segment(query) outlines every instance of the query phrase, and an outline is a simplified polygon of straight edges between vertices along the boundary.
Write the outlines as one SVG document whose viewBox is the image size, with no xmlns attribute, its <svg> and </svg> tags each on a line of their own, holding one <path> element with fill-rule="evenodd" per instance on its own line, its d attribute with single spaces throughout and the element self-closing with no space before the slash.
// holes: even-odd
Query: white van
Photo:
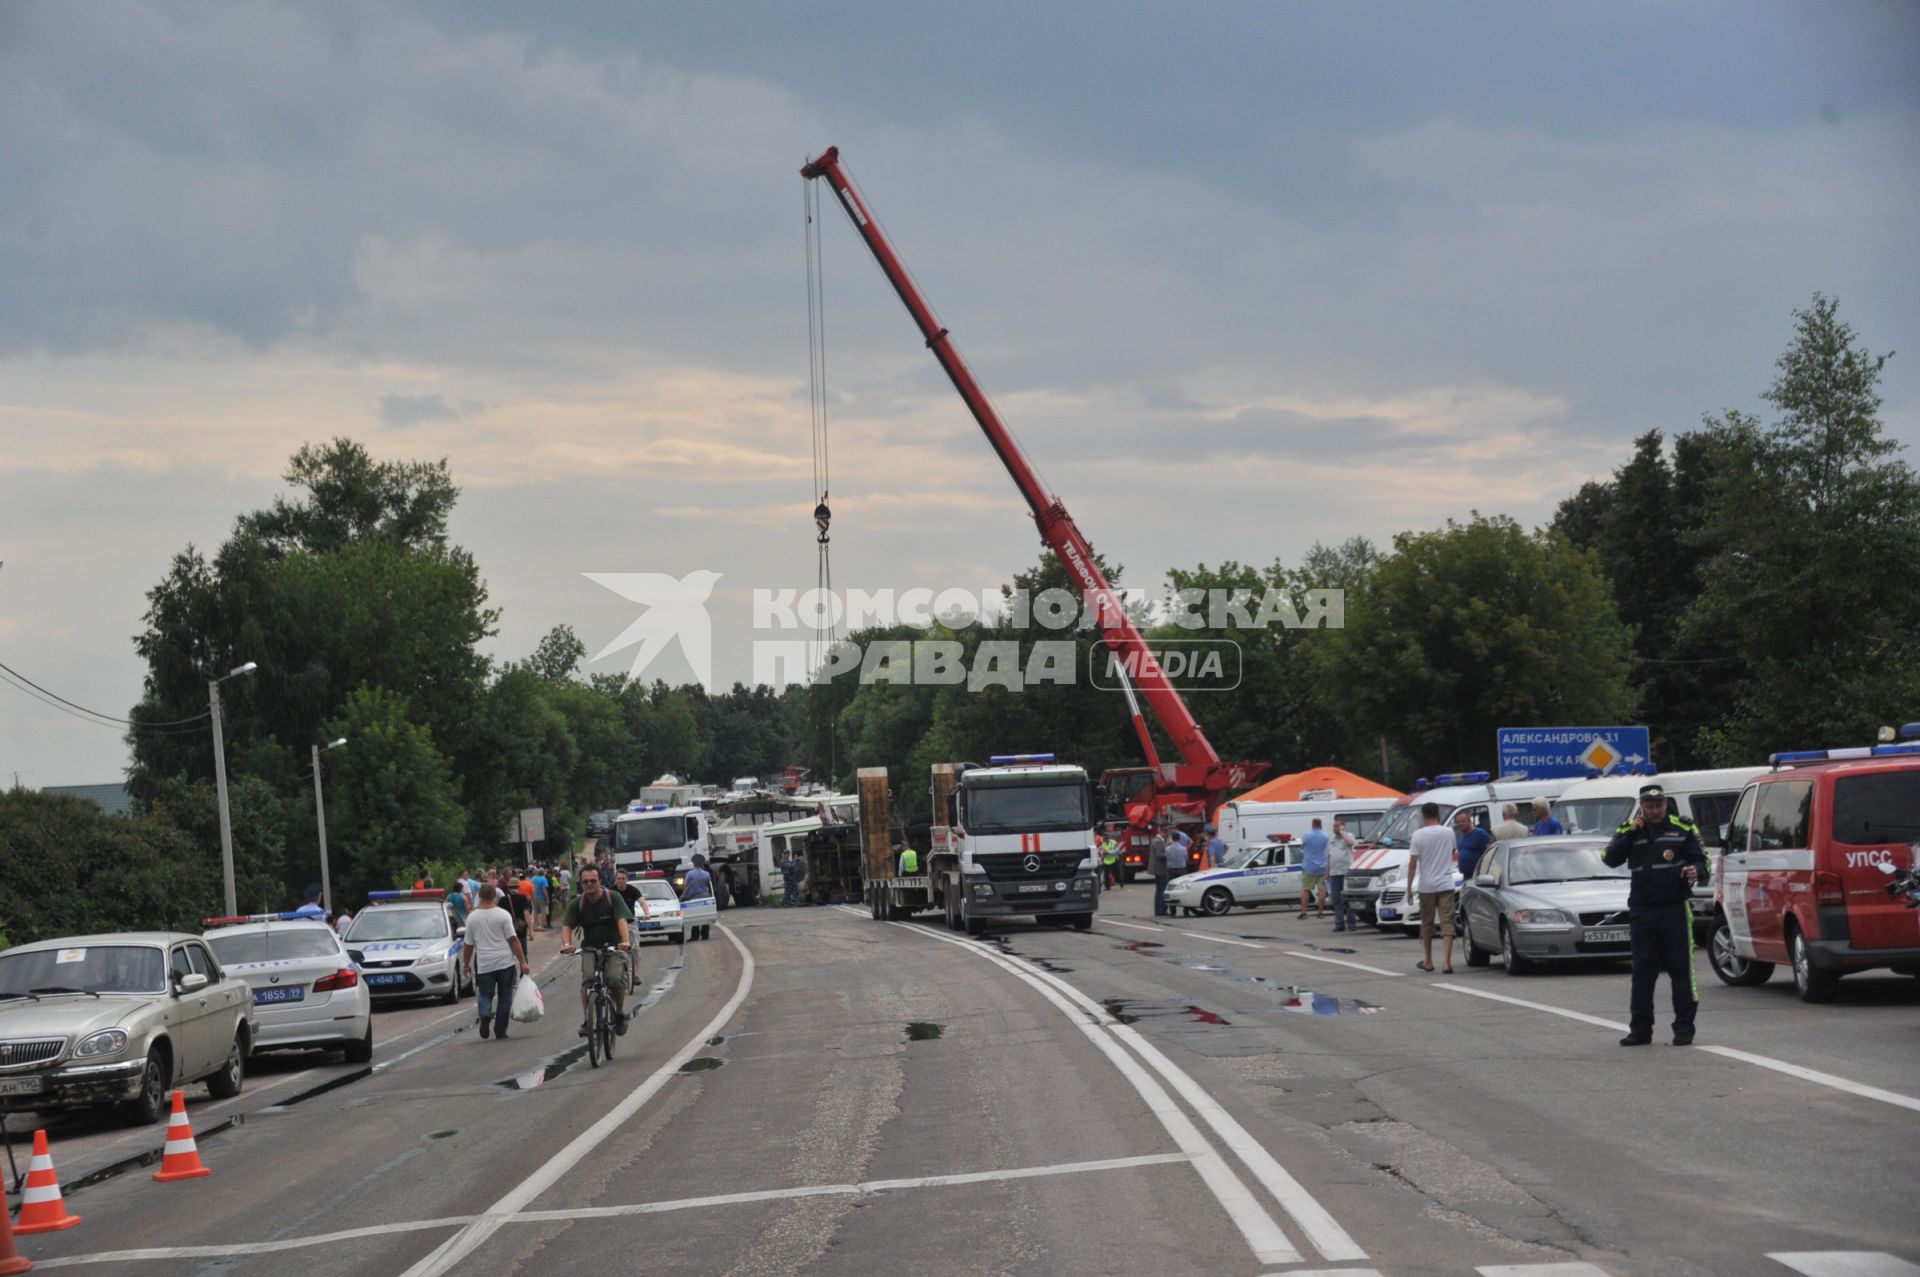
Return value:
<svg viewBox="0 0 1920 1277">
<path fill-rule="evenodd" d="M 1231 801 L 1219 807 L 1215 819 L 1220 837 L 1232 852 L 1248 846 L 1266 846 L 1277 834 L 1286 834 L 1296 845 L 1309 830 L 1315 817 L 1321 819 L 1323 830 L 1330 832 L 1337 819 L 1357 838 L 1366 838 L 1398 799 L 1391 798 L 1337 798 L 1328 790 L 1321 795 L 1290 802 Z"/>
<path fill-rule="evenodd" d="M 1632 816 L 1641 787 L 1658 783 L 1675 803 L 1681 816 L 1695 825 L 1713 868 L 1718 870 L 1719 830 L 1728 823 L 1745 782 L 1770 770 L 1765 765 L 1626 776 L 1610 776 L 1578 781 L 1566 789 L 1554 803 L 1553 815 L 1562 822 L 1566 832 L 1610 836 Z M 1693 888 L 1691 904 L 1697 924 L 1711 923 L 1715 893 L 1711 874 Z"/>
<path fill-rule="evenodd" d="M 1392 926 L 1417 927 L 1419 914 L 1418 893 L 1411 891 L 1406 871 L 1410 835 L 1425 822 L 1420 810 L 1428 801 L 1438 805 L 1441 824 L 1448 824 L 1457 810 L 1466 810 L 1474 824 L 1489 828 L 1501 822 L 1503 807 L 1510 802 L 1518 807 L 1520 823 L 1532 825 L 1531 802 L 1541 799 L 1554 800 L 1577 781 L 1572 777 L 1537 779 L 1513 776 L 1494 781 L 1487 772 L 1439 776 L 1437 787 L 1410 794 L 1374 832 L 1375 847 L 1355 855 L 1354 870 L 1365 877 L 1357 884 L 1351 875 L 1346 888 L 1358 908 L 1363 903 L 1370 905 L 1371 920 L 1382 929 Z"/>
</svg>

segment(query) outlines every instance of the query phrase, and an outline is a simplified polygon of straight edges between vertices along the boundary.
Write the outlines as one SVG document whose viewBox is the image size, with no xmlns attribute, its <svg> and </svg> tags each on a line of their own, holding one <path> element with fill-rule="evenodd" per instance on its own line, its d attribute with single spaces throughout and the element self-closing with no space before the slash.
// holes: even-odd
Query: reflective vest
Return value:
<svg viewBox="0 0 1920 1277">
<path fill-rule="evenodd" d="M 1102 846 L 1103 863 L 1110 865 L 1116 862 L 1118 857 L 1118 846 L 1113 840 L 1109 839 Z"/>
<path fill-rule="evenodd" d="M 900 864 L 902 874 L 908 876 L 917 874 L 919 870 L 918 857 L 917 851 L 909 847 L 902 852 Z"/>
</svg>

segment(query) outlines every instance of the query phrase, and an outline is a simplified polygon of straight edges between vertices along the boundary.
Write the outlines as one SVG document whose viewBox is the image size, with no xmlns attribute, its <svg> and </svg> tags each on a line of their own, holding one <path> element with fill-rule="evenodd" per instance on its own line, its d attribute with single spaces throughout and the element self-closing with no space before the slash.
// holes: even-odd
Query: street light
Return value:
<svg viewBox="0 0 1920 1277">
<path fill-rule="evenodd" d="M 227 676 L 209 681 L 223 865 L 224 892 L 227 917 L 237 915 L 237 905 L 233 851 L 224 750 L 222 714 L 219 685 L 227 679 L 252 673 L 258 668 L 257 663 L 250 661 L 231 670 Z"/>
<path fill-rule="evenodd" d="M 321 753 L 345 745 L 348 738 L 342 737 L 322 746 L 316 743 L 312 748 L 312 760 L 315 790 L 322 891 L 323 895 L 322 906 L 330 919 L 332 915 L 329 867 L 322 786 Z"/>
</svg>

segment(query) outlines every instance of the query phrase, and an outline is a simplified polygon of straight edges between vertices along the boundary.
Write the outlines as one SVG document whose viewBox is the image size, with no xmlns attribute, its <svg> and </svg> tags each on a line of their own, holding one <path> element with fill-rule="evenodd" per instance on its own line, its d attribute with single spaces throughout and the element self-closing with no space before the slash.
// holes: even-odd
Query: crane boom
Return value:
<svg viewBox="0 0 1920 1277">
<path fill-rule="evenodd" d="M 1170 736 L 1181 763 L 1160 766 L 1145 724 L 1135 709 L 1134 720 L 1148 758 L 1155 762 L 1155 789 L 1170 796 L 1174 790 L 1201 797 L 1209 814 L 1225 789 L 1251 781 L 1266 770 L 1264 764 L 1224 764 L 1174 686 L 1166 676 L 1099 567 L 1088 542 L 1059 498 L 1047 491 L 920 292 L 840 162 L 836 146 L 801 168 L 803 179 L 825 178 L 1027 503 L 1044 542 L 1052 549 L 1094 612 L 1105 644 L 1119 657 L 1122 670 L 1133 669 L 1142 695 Z"/>
</svg>

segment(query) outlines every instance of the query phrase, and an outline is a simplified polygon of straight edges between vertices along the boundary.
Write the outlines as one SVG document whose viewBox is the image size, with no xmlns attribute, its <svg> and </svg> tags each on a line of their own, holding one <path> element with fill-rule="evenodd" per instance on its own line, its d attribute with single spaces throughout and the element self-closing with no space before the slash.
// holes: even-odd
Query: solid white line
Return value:
<svg viewBox="0 0 1920 1277">
<path fill-rule="evenodd" d="M 1180 1163 L 1191 1160 L 1185 1153 L 1167 1153 L 1054 1165 L 840 1184 L 812 1185 L 655 1202 L 520 1212 L 509 1222 L 561 1222 L 584 1219 L 607 1218 L 822 1196 L 865 1195 L 898 1190 L 967 1185 Z"/>
<path fill-rule="evenodd" d="M 621 1125 L 637 1113 L 693 1055 L 731 1019 L 751 990 L 756 964 L 750 952 L 725 925 L 718 927 L 741 954 L 743 968 L 736 991 L 715 1017 L 645 1081 L 594 1124 L 505 1195 L 476 1220 L 405 1272 L 404 1277 L 439 1277 L 484 1244 L 505 1222 L 505 1217 L 518 1213 L 605 1141 Z"/>
<path fill-rule="evenodd" d="M 1255 949 L 1263 949 L 1267 947 L 1261 944 L 1202 933 L 1183 931 L 1180 935 L 1226 944 Z"/>
<path fill-rule="evenodd" d="M 1630 1031 L 1627 1024 L 1542 1003 L 1530 1001 L 1446 982 L 1435 982 L 1429 986 L 1540 1011 L 1623 1033 Z"/>
<path fill-rule="evenodd" d="M 1086 1006 L 1079 1007 L 1039 977 L 1045 974 L 984 946 L 908 924 L 889 923 L 924 937 L 958 946 L 998 966 L 1028 984 L 1066 1016 L 1130 1083 L 1182 1152 L 1190 1157 L 1197 1173 L 1238 1228 L 1260 1263 L 1287 1264 L 1300 1263 L 1301 1255 L 1287 1239 L 1283 1231 L 1164 1089 L 1133 1062 L 1113 1039 L 1104 1010 L 1068 988 L 1066 993 Z"/>
<path fill-rule="evenodd" d="M 466 1225 L 478 1218 L 473 1215 L 389 1223 L 305 1237 L 262 1242 L 114 1251 L 34 1260 L 34 1268 L 50 1268 L 102 1263 L 245 1256 L 331 1244 L 384 1234 L 428 1230 Z"/>
<path fill-rule="evenodd" d="M 817 1196 L 863 1195 L 902 1190 L 1049 1177 L 1180 1163 L 1191 1160 L 1186 1153 L 1164 1153 L 1053 1165 L 874 1181 L 854 1184 L 817 1185 L 645 1203 L 520 1212 L 501 1219 L 502 1224 L 543 1223 L 626 1216 Z M 106 1252 L 36 1261 L 36 1267 L 76 1266 L 89 1263 L 132 1262 L 173 1259 L 242 1257 L 355 1240 L 368 1236 L 469 1225 L 485 1216 L 461 1216 L 378 1225 L 307 1237 L 245 1243 Z"/>
<path fill-rule="evenodd" d="M 1704 1051 L 1782 1073 L 1852 1094 L 1920 1112 L 1920 1099 L 1855 1082 L 1832 1074 L 1806 1068 L 1767 1057 L 1717 1045 L 1710 1045 L 1699 1048 Z M 1914 1274 L 1920 1274 L 1920 1269 L 1909 1266 Z"/>
<path fill-rule="evenodd" d="M 1861 1097 L 1920 1112 L 1920 1099 L 1853 1081 L 1833 1074 L 1807 1068 L 1757 1054 L 1717 1045 L 1704 1045 L 1694 1049 L 1781 1073 Z M 1545 1004 L 1474 989 L 1446 982 L 1436 982 L 1431 987 L 1467 994 L 1544 1012 L 1624 1033 L 1630 1031 L 1626 1024 Z"/>
<path fill-rule="evenodd" d="M 1353 961 L 1296 951 L 1286 951 L 1288 956 L 1353 968 L 1391 978 L 1403 977 L 1404 972 L 1392 971 Z"/>
<path fill-rule="evenodd" d="M 1803 1252 L 1769 1253 L 1767 1257 L 1809 1277 L 1920 1277 L 1920 1267 L 1885 1252 L 1844 1252 Z"/>
<path fill-rule="evenodd" d="M 1153 932 L 1163 931 L 1167 929 L 1159 926 L 1151 926 L 1124 922 L 1108 919 L 1096 919 L 1100 924 Z"/>
<path fill-rule="evenodd" d="M 1535 1264 L 1479 1266 L 1475 1271 L 1485 1277 L 1609 1277 L 1605 1270 L 1587 1262 L 1551 1262 Z"/>
</svg>

